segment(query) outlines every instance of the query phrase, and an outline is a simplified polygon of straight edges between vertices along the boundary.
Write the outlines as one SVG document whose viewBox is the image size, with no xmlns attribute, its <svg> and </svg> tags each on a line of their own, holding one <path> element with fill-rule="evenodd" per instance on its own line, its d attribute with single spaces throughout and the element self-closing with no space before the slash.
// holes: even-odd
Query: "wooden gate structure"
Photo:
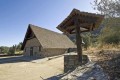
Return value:
<svg viewBox="0 0 120 80">
<path fill-rule="evenodd" d="M 78 60 L 82 65 L 82 49 L 81 45 L 82 41 L 81 37 L 81 33 L 86 32 L 92 31 L 99 27 L 99 26 L 101 23 L 104 17 L 103 15 L 91 13 L 86 12 L 82 12 L 76 9 L 73 9 L 71 13 L 69 15 L 64 21 L 63 19 L 63 22 L 57 26 L 57 30 L 58 29 L 66 34 L 76 34 L 76 40 L 77 50 Z"/>
</svg>

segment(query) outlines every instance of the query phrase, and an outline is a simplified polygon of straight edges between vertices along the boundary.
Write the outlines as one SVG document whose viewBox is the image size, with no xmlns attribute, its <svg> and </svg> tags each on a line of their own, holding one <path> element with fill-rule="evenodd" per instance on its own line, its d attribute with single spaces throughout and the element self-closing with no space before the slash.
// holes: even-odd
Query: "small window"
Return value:
<svg viewBox="0 0 120 80">
<path fill-rule="evenodd" d="M 39 46 L 39 51 L 41 51 L 41 46 Z"/>
<path fill-rule="evenodd" d="M 26 53 L 26 48 L 24 50 Z"/>
</svg>

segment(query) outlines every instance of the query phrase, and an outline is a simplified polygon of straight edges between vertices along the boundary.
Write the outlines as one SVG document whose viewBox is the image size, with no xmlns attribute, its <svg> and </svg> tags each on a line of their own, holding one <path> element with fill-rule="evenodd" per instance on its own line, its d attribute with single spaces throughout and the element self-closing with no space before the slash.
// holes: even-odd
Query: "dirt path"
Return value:
<svg viewBox="0 0 120 80">
<path fill-rule="evenodd" d="M 22 62 L 6 63 L 4 63 L 0 64 L 0 80 L 42 80 L 42 78 L 45 79 L 49 78 L 49 77 L 57 75 L 63 73 L 63 57 L 58 57 L 60 58 L 53 59 L 48 61 L 44 59 L 40 59 L 27 62 L 22 61 Z"/>
</svg>

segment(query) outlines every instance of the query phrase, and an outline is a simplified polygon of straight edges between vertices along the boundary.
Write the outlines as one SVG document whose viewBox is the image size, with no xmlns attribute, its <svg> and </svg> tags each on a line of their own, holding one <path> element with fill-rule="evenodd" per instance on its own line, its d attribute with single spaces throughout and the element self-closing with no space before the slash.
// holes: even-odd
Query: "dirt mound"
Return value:
<svg viewBox="0 0 120 80">
<path fill-rule="evenodd" d="M 120 80 L 120 51 L 110 50 L 100 50 L 102 51 L 94 52 L 91 54 L 89 54 L 95 56 L 95 60 L 93 57 L 92 60 L 92 61 L 96 62 L 98 64 L 103 68 L 104 72 L 108 74 L 110 76 L 110 80 Z"/>
</svg>

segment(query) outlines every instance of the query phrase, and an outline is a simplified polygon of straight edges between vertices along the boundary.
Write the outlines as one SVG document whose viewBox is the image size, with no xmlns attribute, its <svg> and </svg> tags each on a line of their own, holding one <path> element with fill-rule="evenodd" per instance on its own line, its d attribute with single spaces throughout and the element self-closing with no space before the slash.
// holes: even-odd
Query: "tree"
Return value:
<svg viewBox="0 0 120 80">
<path fill-rule="evenodd" d="M 13 45 L 13 46 L 9 48 L 9 50 L 7 54 L 9 55 L 13 55 L 16 54 L 16 53 L 21 51 L 22 42 L 21 42 L 17 45 Z"/>
<path fill-rule="evenodd" d="M 16 44 L 16 49 L 17 51 L 21 51 L 22 43 L 21 41 L 17 46 Z"/>
<path fill-rule="evenodd" d="M 9 47 L 3 46 L 0 47 L 2 53 L 4 53 L 2 54 L 8 53 Z"/>
<path fill-rule="evenodd" d="M 92 4 L 94 9 L 96 10 L 100 13 L 104 15 L 105 15 L 106 18 L 110 17 L 108 18 L 113 17 L 120 17 L 120 0 L 94 0 L 94 2 Z"/>
<path fill-rule="evenodd" d="M 98 42 L 101 44 L 116 44 L 120 43 L 120 35 L 119 37 L 120 31 L 119 32 L 120 28 L 119 29 L 120 22 L 120 17 L 119 19 L 120 15 L 120 0 L 94 0 L 94 2 L 92 4 L 93 8 L 98 11 L 98 13 L 105 15 L 105 18 L 102 24 L 105 26 L 102 31 L 98 38 Z"/>
<path fill-rule="evenodd" d="M 16 50 L 16 45 L 13 45 L 13 46 L 9 48 L 8 55 L 14 55 Z"/>
</svg>

